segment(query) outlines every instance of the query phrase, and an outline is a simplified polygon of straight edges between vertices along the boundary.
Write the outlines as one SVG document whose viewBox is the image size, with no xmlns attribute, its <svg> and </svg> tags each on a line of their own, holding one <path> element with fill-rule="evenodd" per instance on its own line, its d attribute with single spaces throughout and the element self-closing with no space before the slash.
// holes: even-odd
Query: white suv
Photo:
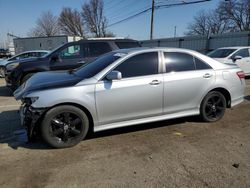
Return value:
<svg viewBox="0 0 250 188">
<path fill-rule="evenodd" d="M 209 53 L 208 56 L 217 60 L 223 63 L 235 63 L 244 71 L 246 75 L 250 75 L 250 46 L 245 46 L 247 47 L 229 47 L 219 48 Z"/>
</svg>

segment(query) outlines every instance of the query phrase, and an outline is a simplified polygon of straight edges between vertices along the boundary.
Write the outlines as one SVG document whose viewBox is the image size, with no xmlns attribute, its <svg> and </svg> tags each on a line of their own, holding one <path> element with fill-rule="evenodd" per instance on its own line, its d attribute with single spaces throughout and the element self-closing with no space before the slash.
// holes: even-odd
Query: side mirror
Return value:
<svg viewBox="0 0 250 188">
<path fill-rule="evenodd" d="M 235 61 L 239 60 L 243 58 L 242 56 L 235 56 L 233 59 L 233 61 Z"/>
<path fill-rule="evenodd" d="M 55 62 L 59 60 L 59 55 L 57 54 L 53 54 L 55 55 L 52 55 L 50 60 L 53 62 Z"/>
<path fill-rule="evenodd" d="M 111 81 L 114 80 L 118 80 L 122 79 L 122 75 L 121 72 L 117 71 L 111 71 L 111 72 L 107 74 L 106 78 Z"/>
</svg>

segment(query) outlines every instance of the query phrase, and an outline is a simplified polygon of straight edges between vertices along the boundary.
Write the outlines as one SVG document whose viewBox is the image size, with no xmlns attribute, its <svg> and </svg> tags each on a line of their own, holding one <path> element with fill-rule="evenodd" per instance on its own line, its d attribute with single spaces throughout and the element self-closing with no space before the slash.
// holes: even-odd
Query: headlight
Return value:
<svg viewBox="0 0 250 188">
<path fill-rule="evenodd" d="M 6 67 L 7 70 L 12 70 L 19 66 L 19 63 L 10 63 L 12 64 L 8 64 Z"/>
<path fill-rule="evenodd" d="M 23 103 L 29 106 L 30 105 L 37 101 L 39 98 L 40 97 L 26 97 L 22 99 L 22 103 Z"/>
</svg>

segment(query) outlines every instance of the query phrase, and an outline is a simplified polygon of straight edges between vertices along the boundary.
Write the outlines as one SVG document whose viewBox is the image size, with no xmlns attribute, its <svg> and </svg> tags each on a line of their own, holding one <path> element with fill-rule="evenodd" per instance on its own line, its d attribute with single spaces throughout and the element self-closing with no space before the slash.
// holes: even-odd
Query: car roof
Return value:
<svg viewBox="0 0 250 188">
<path fill-rule="evenodd" d="M 77 41 L 74 42 L 91 42 L 89 41 L 93 42 L 91 41 L 96 42 L 105 42 L 103 41 L 107 42 L 111 41 L 109 42 L 138 42 L 137 40 L 122 38 L 90 38 L 88 39 L 84 39 Z"/>
<path fill-rule="evenodd" d="M 250 46 L 235 46 L 233 47 L 227 47 L 217 48 L 220 49 L 237 49 L 250 48 Z"/>
<path fill-rule="evenodd" d="M 44 52 L 49 53 L 51 51 L 45 50 L 33 50 L 29 51 L 25 51 L 19 54 L 27 53 L 36 52 Z"/>
<path fill-rule="evenodd" d="M 114 52 L 121 53 L 126 53 L 128 54 L 138 52 L 142 52 L 146 51 L 144 52 L 151 51 L 160 51 L 158 50 L 167 51 L 174 51 L 183 52 L 187 52 L 198 53 L 195 51 L 191 50 L 182 48 L 178 48 L 164 47 L 138 47 L 134 48 L 120 49 L 119 49 Z"/>
</svg>

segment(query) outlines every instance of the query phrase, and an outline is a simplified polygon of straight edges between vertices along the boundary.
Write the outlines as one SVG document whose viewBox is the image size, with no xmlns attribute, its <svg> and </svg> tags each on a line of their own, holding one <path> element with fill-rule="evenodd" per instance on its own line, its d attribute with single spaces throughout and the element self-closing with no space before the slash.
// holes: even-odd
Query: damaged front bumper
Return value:
<svg viewBox="0 0 250 188">
<path fill-rule="evenodd" d="M 19 111 L 20 115 L 21 123 L 22 127 L 23 125 L 27 131 L 28 140 L 31 141 L 33 140 L 34 136 L 38 133 L 36 128 L 38 127 L 40 122 L 39 120 L 41 120 L 43 115 L 47 109 L 45 108 L 34 108 L 30 105 L 26 104 L 22 104 Z"/>
</svg>

